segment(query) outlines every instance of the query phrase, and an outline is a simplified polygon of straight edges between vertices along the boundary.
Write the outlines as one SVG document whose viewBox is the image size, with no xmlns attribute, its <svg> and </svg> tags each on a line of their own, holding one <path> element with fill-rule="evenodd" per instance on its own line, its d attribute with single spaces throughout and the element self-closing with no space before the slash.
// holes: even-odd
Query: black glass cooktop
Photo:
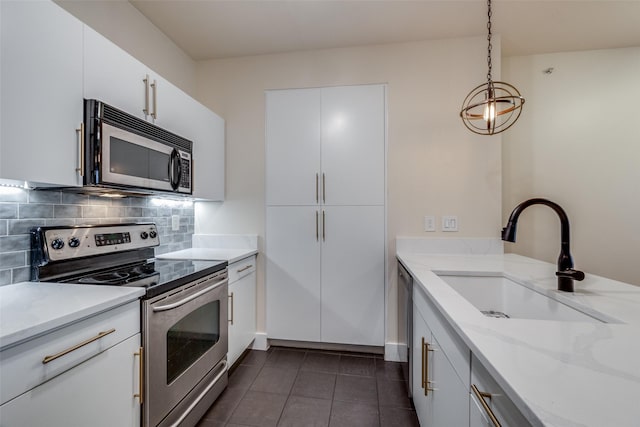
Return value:
<svg viewBox="0 0 640 427">
<path fill-rule="evenodd" d="M 157 295 L 219 271 L 227 267 L 227 261 L 209 261 L 153 259 L 145 261 L 93 272 L 67 279 L 65 283 L 71 283 L 97 285 L 123 286 L 142 287 L 146 288 L 146 298 L 151 298 Z"/>
</svg>

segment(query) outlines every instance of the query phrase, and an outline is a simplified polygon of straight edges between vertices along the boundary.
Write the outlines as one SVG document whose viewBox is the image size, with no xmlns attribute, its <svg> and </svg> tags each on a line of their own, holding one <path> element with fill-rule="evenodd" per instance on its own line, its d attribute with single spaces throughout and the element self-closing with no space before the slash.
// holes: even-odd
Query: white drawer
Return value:
<svg viewBox="0 0 640 427">
<path fill-rule="evenodd" d="M 440 312 L 427 296 L 421 286 L 414 282 L 414 291 L 413 293 L 414 305 L 423 317 L 433 334 L 437 339 L 443 350 L 460 379 L 466 387 L 469 387 L 470 373 L 470 363 L 471 353 L 469 349 L 460 338 Z"/>
<path fill-rule="evenodd" d="M 137 300 L 113 309 L 69 325 L 0 352 L 0 405 L 5 402 L 55 377 L 98 354 L 140 332 L 140 302 Z M 44 362 L 46 357 L 56 355 L 97 337 L 102 332 L 102 337 L 94 340 L 50 361 Z"/>
<path fill-rule="evenodd" d="M 229 265 L 228 268 L 229 285 L 240 279 L 252 273 L 256 270 L 256 259 L 258 258 L 254 255 Z"/>
</svg>

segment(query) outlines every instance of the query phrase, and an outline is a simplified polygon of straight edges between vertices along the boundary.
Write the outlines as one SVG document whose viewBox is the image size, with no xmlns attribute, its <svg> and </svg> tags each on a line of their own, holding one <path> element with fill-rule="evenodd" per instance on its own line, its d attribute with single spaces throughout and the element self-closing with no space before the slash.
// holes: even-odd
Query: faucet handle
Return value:
<svg viewBox="0 0 640 427">
<path fill-rule="evenodd" d="M 580 281 L 584 280 L 585 276 L 584 272 L 573 269 L 566 269 L 568 270 L 559 271 L 555 272 L 556 276 L 566 278 L 570 278 L 574 280 Z"/>
</svg>

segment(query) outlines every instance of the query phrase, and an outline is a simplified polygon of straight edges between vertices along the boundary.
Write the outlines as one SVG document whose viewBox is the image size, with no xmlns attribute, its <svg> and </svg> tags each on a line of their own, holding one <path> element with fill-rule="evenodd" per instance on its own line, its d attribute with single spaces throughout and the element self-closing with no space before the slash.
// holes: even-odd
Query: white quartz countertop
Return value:
<svg viewBox="0 0 640 427">
<path fill-rule="evenodd" d="M 156 258 L 161 259 L 179 259 L 202 260 L 215 260 L 226 261 L 231 264 L 258 253 L 257 249 L 241 249 L 209 248 L 192 248 L 158 255 L 156 255 Z"/>
<path fill-rule="evenodd" d="M 588 274 L 583 282 L 575 282 L 575 293 L 557 292 L 556 265 L 512 254 L 488 255 L 433 255 L 398 251 L 397 256 L 426 294 L 432 300 L 452 326 L 527 418 L 536 426 L 551 426 L 640 427 L 640 287 L 627 284 Z M 499 319 L 486 317 L 442 280 L 437 274 L 460 275 L 502 275 L 587 313 L 604 319 L 611 323 L 597 323 L 518 319 Z"/>
<path fill-rule="evenodd" d="M 23 282 L 0 287 L 0 350 L 5 348 L 36 337 L 72 323 L 137 299 L 144 294 L 144 288 L 138 288 L 65 284 L 34 282 Z"/>
</svg>

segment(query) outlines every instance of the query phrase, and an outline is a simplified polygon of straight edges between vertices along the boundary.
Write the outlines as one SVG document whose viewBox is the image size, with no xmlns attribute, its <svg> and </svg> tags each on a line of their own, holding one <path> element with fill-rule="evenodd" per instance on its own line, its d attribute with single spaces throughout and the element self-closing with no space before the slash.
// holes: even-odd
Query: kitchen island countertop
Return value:
<svg viewBox="0 0 640 427">
<path fill-rule="evenodd" d="M 397 256 L 414 278 L 414 283 L 421 288 L 524 415 L 534 426 L 593 426 L 640 427 L 640 287 L 588 274 L 583 282 L 575 282 L 574 294 L 556 291 L 555 265 L 513 254 L 494 254 L 482 255 L 466 254 L 444 255 L 398 250 Z M 458 275 L 504 276 L 589 314 L 603 318 L 607 323 L 600 323 L 515 319 L 498 319 L 485 316 L 441 279 L 437 274 Z"/>
</svg>

